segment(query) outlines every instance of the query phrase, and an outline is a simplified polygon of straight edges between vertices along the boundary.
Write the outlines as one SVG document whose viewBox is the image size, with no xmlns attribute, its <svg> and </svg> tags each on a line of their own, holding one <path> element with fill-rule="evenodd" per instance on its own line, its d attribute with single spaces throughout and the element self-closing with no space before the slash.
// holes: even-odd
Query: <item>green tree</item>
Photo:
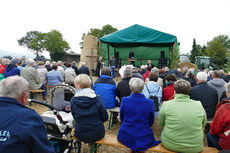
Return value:
<svg viewBox="0 0 230 153">
<path fill-rule="evenodd" d="M 50 32 L 42 34 L 44 35 L 43 45 L 44 49 L 50 53 L 50 55 L 51 59 L 56 61 L 62 59 L 63 55 L 65 55 L 68 49 L 69 50 L 70 48 L 68 42 L 66 42 L 63 38 L 62 34 L 58 31 L 57 30 L 53 30 Z"/>
<path fill-rule="evenodd" d="M 104 36 L 117 31 L 117 28 L 114 28 L 112 25 L 108 24 L 106 26 L 105 24 L 102 28 L 102 29 L 93 28 L 89 29 L 91 30 L 86 33 L 88 34 L 84 33 L 82 35 L 82 42 L 79 43 L 82 49 L 83 45 L 83 41 L 85 36 L 88 35 L 92 35 L 98 37 L 96 38 L 100 38 Z"/>
<path fill-rule="evenodd" d="M 215 62 L 215 64 L 216 64 L 221 68 L 223 68 L 225 63 L 227 62 L 227 58 L 229 55 L 228 49 L 222 44 L 222 42 L 214 38 L 212 41 L 208 42 L 208 44 L 206 50 L 205 49 L 206 54 L 212 58 L 214 58 Z"/>
<path fill-rule="evenodd" d="M 35 31 L 29 31 L 31 32 L 27 32 L 26 34 L 27 35 L 23 37 L 18 40 L 17 40 L 19 45 L 24 47 L 28 48 L 31 52 L 36 54 L 36 56 L 39 56 L 39 53 L 42 53 L 43 48 L 42 43 L 43 37 L 42 39 L 43 34 L 41 32 Z"/>
<path fill-rule="evenodd" d="M 218 41 L 225 47 L 229 50 L 230 50 L 230 40 L 228 36 L 229 35 L 220 35 L 216 37 L 212 40 L 217 40 Z"/>
<path fill-rule="evenodd" d="M 190 61 L 193 63 L 195 63 L 195 58 L 196 56 L 200 56 L 201 54 L 201 46 L 196 44 L 196 41 L 194 37 L 193 42 L 192 49 L 190 53 Z"/>
</svg>

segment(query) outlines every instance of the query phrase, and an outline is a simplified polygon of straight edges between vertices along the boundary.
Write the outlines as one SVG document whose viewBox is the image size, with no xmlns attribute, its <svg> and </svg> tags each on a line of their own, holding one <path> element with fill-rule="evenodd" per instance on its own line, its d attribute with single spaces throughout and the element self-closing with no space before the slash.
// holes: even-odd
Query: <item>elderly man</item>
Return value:
<svg viewBox="0 0 230 153">
<path fill-rule="evenodd" d="M 88 74 L 86 75 L 90 76 L 90 72 L 88 67 L 86 67 L 86 63 L 85 62 L 81 62 L 81 67 L 79 69 L 79 74 Z"/>
<path fill-rule="evenodd" d="M 94 89 L 96 94 L 101 96 L 106 108 L 108 109 L 110 108 L 114 108 L 117 102 L 116 97 L 116 82 L 108 75 L 110 75 L 110 71 L 109 68 L 103 68 L 101 72 L 101 76 L 95 81 L 93 88 Z"/>
<path fill-rule="evenodd" d="M 218 70 L 214 70 L 212 76 L 212 80 L 208 81 L 207 84 L 217 90 L 218 94 L 218 101 L 219 101 L 222 94 L 225 90 L 225 87 L 224 86 L 226 82 L 221 78 L 220 77 L 220 72 Z"/>
<path fill-rule="evenodd" d="M 206 112 L 207 116 L 207 118 L 213 118 L 215 114 L 216 108 L 218 101 L 218 96 L 217 91 L 213 88 L 207 85 L 206 80 L 207 82 L 207 74 L 204 72 L 198 72 L 196 78 L 197 85 L 191 88 L 190 95 L 190 97 L 191 99 L 201 101 L 201 103 L 203 106 Z"/>
<path fill-rule="evenodd" d="M 0 147 L 1 153 L 55 153 L 53 148 L 47 139 L 47 132 L 40 116 L 34 111 L 30 109 L 25 106 L 29 96 L 28 83 L 24 78 L 17 76 L 11 76 L 1 81 L 0 98 L 0 116 L 2 117 L 0 121 Z"/>
<path fill-rule="evenodd" d="M 35 62 L 32 58 L 31 58 L 27 60 L 27 64 L 26 67 L 21 70 L 21 74 L 19 74 L 29 82 L 29 89 L 31 90 L 35 90 L 40 89 L 45 91 L 42 93 L 43 99 L 45 102 L 46 100 L 47 93 L 45 85 L 41 83 L 40 78 L 40 77 L 37 70 L 34 68 Z"/>
</svg>

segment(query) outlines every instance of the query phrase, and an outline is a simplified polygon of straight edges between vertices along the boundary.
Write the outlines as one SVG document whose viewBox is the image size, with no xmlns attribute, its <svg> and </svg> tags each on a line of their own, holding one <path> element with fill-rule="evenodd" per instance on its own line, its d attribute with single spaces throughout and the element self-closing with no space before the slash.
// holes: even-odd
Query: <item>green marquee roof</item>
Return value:
<svg viewBox="0 0 230 153">
<path fill-rule="evenodd" d="M 112 33 L 101 38 L 100 39 L 102 42 L 109 43 L 109 44 L 119 46 L 123 44 L 123 45 L 136 44 L 167 44 L 177 42 L 177 37 L 173 35 L 158 31 L 147 27 L 136 24 L 134 25 L 119 31 Z"/>
</svg>

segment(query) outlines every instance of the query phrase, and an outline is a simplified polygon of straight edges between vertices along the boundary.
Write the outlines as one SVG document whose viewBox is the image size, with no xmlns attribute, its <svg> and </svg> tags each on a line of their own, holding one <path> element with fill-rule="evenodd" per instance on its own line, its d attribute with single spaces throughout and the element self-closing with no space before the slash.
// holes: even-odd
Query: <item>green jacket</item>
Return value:
<svg viewBox="0 0 230 153">
<path fill-rule="evenodd" d="M 161 137 L 161 141 L 164 146 L 170 150 L 177 152 L 190 153 L 196 153 L 201 151 L 203 147 L 203 128 L 205 127 L 207 119 L 205 111 L 203 107 L 199 101 L 195 101 L 190 99 L 191 98 L 187 95 L 181 94 L 176 94 L 174 99 L 163 103 L 159 116 L 159 121 L 160 125 L 164 127 Z"/>
<path fill-rule="evenodd" d="M 26 67 L 21 70 L 20 75 L 21 76 L 27 80 L 29 84 L 29 89 L 31 90 L 35 90 L 39 89 L 42 85 L 41 81 L 40 83 L 40 78 L 38 73 L 36 69 L 31 66 L 27 65 Z"/>
</svg>

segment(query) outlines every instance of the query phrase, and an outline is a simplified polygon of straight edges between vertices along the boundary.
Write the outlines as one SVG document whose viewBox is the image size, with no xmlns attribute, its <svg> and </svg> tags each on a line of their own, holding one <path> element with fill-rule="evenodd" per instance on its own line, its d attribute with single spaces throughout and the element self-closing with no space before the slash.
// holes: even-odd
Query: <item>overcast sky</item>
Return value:
<svg viewBox="0 0 230 153">
<path fill-rule="evenodd" d="M 28 53 L 28 50 L 18 45 L 17 40 L 24 36 L 28 32 L 34 30 L 42 32 L 48 32 L 54 29 L 58 30 L 62 33 L 65 40 L 70 44 L 71 50 L 80 53 L 80 48 L 79 43 L 81 40 L 82 33 L 89 31 L 90 28 L 102 28 L 103 25 L 110 24 L 120 30 L 128 27 L 134 24 L 138 24 L 177 36 L 178 42 L 180 42 L 180 53 L 186 53 L 191 50 L 193 38 L 195 38 L 198 44 L 202 45 L 211 40 L 216 36 L 223 34 L 230 36 L 230 8 L 229 10 L 230 0 L 113 0 L 115 1 L 109 0 L 0 0 L 0 50 L 0 54 L 7 53 L 5 54 L 24 53 Z"/>
</svg>

